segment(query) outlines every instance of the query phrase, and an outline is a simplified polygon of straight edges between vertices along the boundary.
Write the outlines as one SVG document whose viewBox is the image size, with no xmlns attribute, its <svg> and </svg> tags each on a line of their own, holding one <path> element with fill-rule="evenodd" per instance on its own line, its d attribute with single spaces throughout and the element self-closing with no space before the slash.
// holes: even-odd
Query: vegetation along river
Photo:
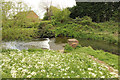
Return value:
<svg viewBox="0 0 120 80">
<path fill-rule="evenodd" d="M 63 46 L 67 43 L 67 39 L 69 38 L 63 37 L 59 37 L 55 38 L 49 38 L 37 39 L 30 41 L 16 41 L 2 42 L 2 49 L 16 49 L 20 50 L 27 49 L 25 50 L 30 49 L 41 49 L 39 48 L 54 50 L 60 50 L 64 48 Z M 86 46 L 90 46 L 94 49 L 103 50 L 107 52 L 114 53 L 112 54 L 117 54 L 118 56 L 118 46 L 113 44 L 109 44 L 103 41 L 96 41 L 83 39 L 79 39 L 79 44 L 80 42 L 81 46 L 85 47 L 84 46 L 88 47 Z"/>
</svg>

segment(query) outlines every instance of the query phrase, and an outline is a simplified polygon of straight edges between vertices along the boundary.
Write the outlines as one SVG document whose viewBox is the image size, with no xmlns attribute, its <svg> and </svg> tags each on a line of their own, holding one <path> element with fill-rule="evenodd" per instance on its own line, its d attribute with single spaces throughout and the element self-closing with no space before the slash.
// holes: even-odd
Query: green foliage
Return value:
<svg viewBox="0 0 120 80">
<path fill-rule="evenodd" d="M 72 21 L 74 22 L 67 23 L 62 25 L 60 24 L 59 26 L 57 23 L 55 30 L 51 30 L 55 33 L 56 38 L 57 36 L 61 36 L 72 37 L 80 39 L 81 38 L 87 39 L 98 40 L 103 40 L 108 42 L 111 43 L 117 44 L 118 40 L 117 36 L 113 36 L 115 35 L 111 32 L 113 32 L 117 33 L 118 28 L 117 23 L 113 22 L 109 22 L 99 23 L 92 22 L 91 18 L 90 18 L 86 16 L 87 17 L 79 18 L 76 19 Z"/>
<path fill-rule="evenodd" d="M 64 50 L 65 54 L 66 52 L 70 52 L 74 49 L 68 44 L 66 44 Z"/>
<path fill-rule="evenodd" d="M 2 40 L 8 41 L 9 40 L 30 40 L 34 38 L 37 38 L 37 31 L 39 31 L 35 28 L 3 28 L 2 31 Z"/>
<path fill-rule="evenodd" d="M 11 28 L 20 27 L 27 27 L 31 25 L 31 23 L 32 23 L 30 18 L 28 18 L 30 19 L 26 18 L 26 14 L 27 16 L 29 9 L 30 11 L 30 7 L 28 7 L 25 3 L 21 2 L 19 2 L 13 1 L 15 2 L 10 1 L 8 2 L 4 1 L 3 3 L 2 1 L 2 27 L 10 28 L 13 27 Z"/>
<path fill-rule="evenodd" d="M 79 44 L 78 44 L 75 49 L 76 49 L 83 47 Z"/>
<path fill-rule="evenodd" d="M 81 18 L 81 22 L 79 22 L 83 25 L 90 25 L 92 23 L 92 19 L 90 17 L 86 16 L 82 17 L 84 18 Z"/>
<path fill-rule="evenodd" d="M 9 53 L 11 51 L 19 51 L 15 49 L 2 49 L 2 52 L 6 52 Z"/>
<path fill-rule="evenodd" d="M 42 38 L 49 37 L 54 37 L 54 35 L 52 31 L 51 32 L 51 28 L 53 28 L 53 25 L 49 23 L 51 22 L 49 21 L 43 21 L 39 24 L 38 29 L 38 36 Z"/>
<path fill-rule="evenodd" d="M 38 28 L 40 24 L 41 23 L 33 23 L 29 26 L 26 27 L 28 28 Z"/>
<path fill-rule="evenodd" d="M 52 12 L 55 20 L 62 23 L 68 21 L 69 19 L 70 12 L 67 8 L 62 10 L 55 8 Z"/>
<path fill-rule="evenodd" d="M 118 13 L 118 11 L 119 3 L 117 2 L 108 2 L 110 3 L 102 2 L 103 3 L 95 2 L 90 2 L 92 3 L 86 2 L 81 2 L 83 3 L 78 2 L 76 3 L 77 5 L 71 8 L 68 8 L 70 11 L 71 12 L 70 17 L 74 19 L 77 17 L 80 17 L 81 18 L 85 16 L 90 16 L 91 17 L 93 21 L 98 22 L 102 22 L 111 20 L 112 17 L 114 20 L 118 19 L 118 15 L 117 17 Z"/>
<path fill-rule="evenodd" d="M 118 69 L 118 56 L 117 55 L 106 52 L 105 52 L 101 50 L 94 50 L 90 47 L 82 47 L 78 49 L 78 53 L 79 52 L 83 53 L 81 52 L 86 53 L 90 55 L 96 57 L 94 58 L 98 58 L 98 60 L 104 61 L 104 62 L 113 67 L 116 69 Z"/>
<path fill-rule="evenodd" d="M 10 9 L 11 9 L 15 6 L 13 2 L 9 1 L 8 2 L 2 1 L 2 19 L 3 21 L 7 20 L 7 15 Z"/>
<path fill-rule="evenodd" d="M 48 20 L 49 16 L 47 16 L 47 13 L 45 13 L 43 19 L 44 20 Z"/>
<path fill-rule="evenodd" d="M 76 49 L 78 49 L 82 47 L 80 44 L 75 47 L 77 48 L 73 48 L 68 44 L 66 44 L 64 48 L 64 52 L 67 53 L 68 53 Z"/>
<path fill-rule="evenodd" d="M 29 49 L 24 51 L 33 52 L 37 52 L 38 51 L 43 52 L 43 50 L 41 49 Z"/>
<path fill-rule="evenodd" d="M 99 51 L 88 49 L 90 48 L 81 48 L 74 50 L 69 53 L 63 54 L 60 53 L 55 51 L 45 50 L 41 50 L 35 51 L 37 50 L 27 51 L 10 51 L 9 53 L 7 52 L 2 52 L 1 56 L 5 58 L 2 59 L 2 78 L 24 78 L 22 77 L 27 78 L 63 78 L 114 78 L 118 77 L 111 73 L 105 65 L 101 65 L 101 64 L 94 61 L 93 59 L 89 58 L 88 54 L 86 53 L 94 52 L 94 54 L 101 54 L 100 57 L 106 59 L 108 59 L 108 61 L 114 65 L 114 64 L 117 66 L 116 64 L 118 60 L 117 60 L 118 58 L 108 54 L 109 53 L 107 53 L 104 58 L 104 52 L 99 53 Z M 108 55 L 113 59 L 109 60 L 107 56 Z M 83 52 L 86 51 L 87 49 L 87 52 Z M 5 76 L 8 75 L 10 76 Z"/>
<path fill-rule="evenodd" d="M 53 15 L 52 17 L 51 15 L 51 24 L 54 26 L 58 24 L 61 24 L 61 22 L 58 22 Z"/>
</svg>

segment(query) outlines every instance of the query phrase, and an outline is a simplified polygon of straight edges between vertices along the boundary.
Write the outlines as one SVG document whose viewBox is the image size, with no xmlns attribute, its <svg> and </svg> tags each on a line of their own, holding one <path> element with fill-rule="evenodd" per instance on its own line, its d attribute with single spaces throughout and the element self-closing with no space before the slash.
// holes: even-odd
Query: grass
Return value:
<svg viewBox="0 0 120 80">
<path fill-rule="evenodd" d="M 96 62 L 90 58 L 89 58 L 88 54 L 90 54 L 89 50 L 90 51 L 95 53 L 93 54 L 97 54 L 99 52 L 97 51 L 93 51 L 92 49 L 83 47 L 83 48 L 78 49 L 74 50 L 69 53 L 61 53 L 54 51 L 38 49 L 40 50 L 31 50 L 25 51 L 27 50 L 20 51 L 14 50 L 4 51 L 0 54 L 2 59 L 2 65 L 1 63 L 2 70 L 2 74 L 3 78 L 116 78 L 118 75 L 114 73 L 109 72 L 106 66 L 104 65 L 102 65 Z M 101 54 L 102 57 L 102 53 L 104 58 L 104 56 L 103 51 Z M 114 57 L 116 56 L 112 56 L 110 57 Z M 107 58 L 106 56 L 105 58 Z M 111 61 L 110 63 L 112 63 Z M 117 63 L 116 61 L 115 63 Z"/>
<path fill-rule="evenodd" d="M 85 53 L 89 55 L 93 56 L 99 60 L 103 61 L 112 67 L 116 69 L 118 69 L 118 55 L 112 54 L 108 52 L 104 52 L 103 50 L 95 50 L 90 47 L 82 47 L 76 50 L 78 52 Z"/>
</svg>

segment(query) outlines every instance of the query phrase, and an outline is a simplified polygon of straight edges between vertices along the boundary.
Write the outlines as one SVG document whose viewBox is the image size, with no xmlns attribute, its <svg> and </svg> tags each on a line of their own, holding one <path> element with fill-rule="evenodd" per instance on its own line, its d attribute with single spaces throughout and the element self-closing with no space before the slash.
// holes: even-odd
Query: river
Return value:
<svg viewBox="0 0 120 80">
<path fill-rule="evenodd" d="M 59 37 L 57 38 L 49 38 L 51 39 L 47 38 L 37 39 L 30 41 L 16 41 L 2 42 L 2 49 L 16 49 L 20 50 L 27 49 L 25 50 L 30 49 L 38 49 L 42 48 L 42 49 L 57 50 L 61 50 L 65 48 L 63 46 L 67 43 L 67 39 L 69 38 L 63 37 Z M 107 42 L 101 41 L 88 40 L 84 39 L 79 39 L 79 44 L 84 47 L 84 46 L 88 47 L 86 46 L 90 46 L 94 49 L 101 50 L 105 50 L 103 51 L 109 52 L 115 54 L 119 55 L 118 54 L 118 46 L 113 44 L 108 44 Z"/>
</svg>

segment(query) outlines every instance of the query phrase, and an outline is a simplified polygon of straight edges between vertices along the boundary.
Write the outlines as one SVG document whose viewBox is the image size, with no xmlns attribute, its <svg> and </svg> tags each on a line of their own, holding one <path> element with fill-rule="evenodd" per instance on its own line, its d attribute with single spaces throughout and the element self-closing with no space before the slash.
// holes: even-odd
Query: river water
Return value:
<svg viewBox="0 0 120 80">
<path fill-rule="evenodd" d="M 14 49 L 21 50 L 26 49 L 24 50 L 33 49 L 38 49 L 42 48 L 43 49 L 56 50 L 60 50 L 64 48 L 63 45 L 66 43 L 55 43 L 55 38 L 50 38 L 52 39 L 46 38 L 42 38 L 44 39 L 38 39 L 30 41 L 16 41 L 2 42 L 2 49 Z"/>
<path fill-rule="evenodd" d="M 38 39 L 30 41 L 16 41 L 2 42 L 2 49 L 16 49 L 20 50 L 27 49 L 25 50 L 30 49 L 38 49 L 42 48 L 42 49 L 57 50 L 61 50 L 65 48 L 63 46 L 67 43 L 67 39 L 69 38 L 63 37 L 59 37 L 57 38 L 50 38 L 50 39 L 48 38 Z M 90 46 L 94 49 L 103 50 L 107 52 L 113 53 L 114 54 L 118 54 L 118 46 L 113 44 L 109 44 L 103 41 L 96 41 L 83 39 L 79 39 L 79 44 L 80 42 L 81 46 L 85 47 L 83 46 Z"/>
</svg>

